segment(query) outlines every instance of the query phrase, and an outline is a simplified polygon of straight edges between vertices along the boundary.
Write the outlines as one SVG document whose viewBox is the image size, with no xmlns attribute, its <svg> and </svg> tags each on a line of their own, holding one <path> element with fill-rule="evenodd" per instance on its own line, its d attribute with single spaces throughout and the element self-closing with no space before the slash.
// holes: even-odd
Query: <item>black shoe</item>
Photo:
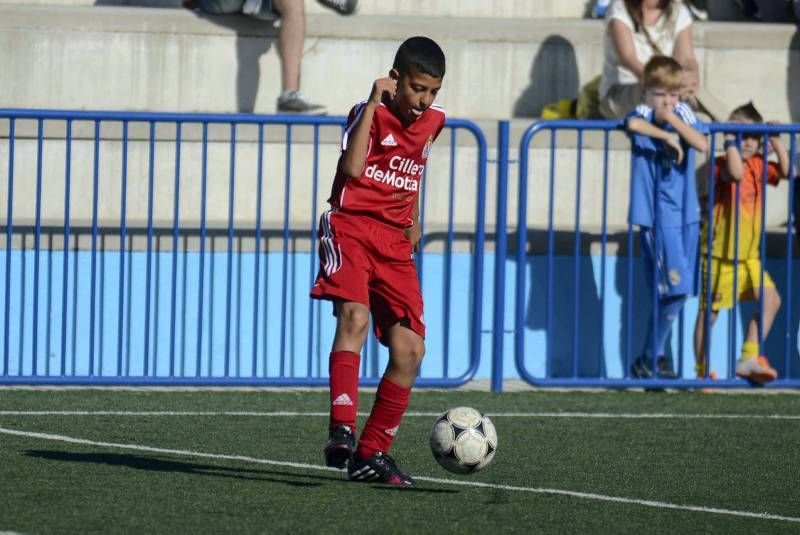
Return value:
<svg viewBox="0 0 800 535">
<path fill-rule="evenodd" d="M 666 358 L 661 356 L 656 360 L 657 367 L 656 376 L 661 379 L 678 379 L 678 375 L 672 368 L 671 362 Z"/>
<path fill-rule="evenodd" d="M 757 3 L 753 0 L 736 0 L 744 16 L 749 19 L 757 21 L 763 21 L 763 16 L 761 12 Z"/>
<path fill-rule="evenodd" d="M 653 373 L 649 366 L 649 364 L 651 359 L 640 355 L 631 365 L 631 376 L 635 378 L 653 378 Z M 656 362 L 657 369 L 656 373 L 656 377 L 662 379 L 677 379 L 678 375 L 673 371 L 669 362 L 664 356 L 659 356 Z"/>
<path fill-rule="evenodd" d="M 343 469 L 347 466 L 348 461 L 352 458 L 355 445 L 355 437 L 351 427 L 344 425 L 339 425 L 331 430 L 327 441 L 324 450 L 325 461 L 327 466 Z"/>
<path fill-rule="evenodd" d="M 360 460 L 355 456 L 351 458 L 348 467 L 348 475 L 350 480 L 362 482 L 379 482 L 399 486 L 409 486 L 414 484 L 413 479 L 409 476 L 398 469 L 394 460 L 390 456 L 381 452 L 377 452 L 369 458 L 365 460 Z"/>
<path fill-rule="evenodd" d="M 648 379 L 652 377 L 652 370 L 649 368 L 646 357 L 639 357 L 631 364 L 631 376 L 635 378 L 644 379 Z"/>
</svg>

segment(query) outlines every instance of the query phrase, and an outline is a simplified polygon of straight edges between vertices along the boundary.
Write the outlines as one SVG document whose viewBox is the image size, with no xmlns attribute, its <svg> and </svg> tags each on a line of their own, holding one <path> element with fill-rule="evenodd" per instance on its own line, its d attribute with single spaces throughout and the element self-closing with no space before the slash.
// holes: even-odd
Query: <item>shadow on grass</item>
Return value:
<svg viewBox="0 0 800 535">
<path fill-rule="evenodd" d="M 445 489 L 422 488 L 417 486 L 397 486 L 377 485 L 373 485 L 372 488 L 377 490 L 421 493 L 434 494 L 458 494 L 459 490 Z"/>
<path fill-rule="evenodd" d="M 273 478 L 277 476 L 288 478 L 319 480 L 335 482 L 345 482 L 346 480 L 339 477 L 310 474 L 298 474 L 284 471 L 244 469 L 215 465 L 194 463 L 136 455 L 112 453 L 79 453 L 62 451 L 42 450 L 27 450 L 24 455 L 52 461 L 80 462 L 132 468 L 142 470 L 161 472 L 170 472 L 231 478 L 278 483 L 294 487 L 320 487 L 322 483 L 311 481 L 306 482 L 302 481 Z M 268 475 L 274 477 L 264 477 Z"/>
</svg>

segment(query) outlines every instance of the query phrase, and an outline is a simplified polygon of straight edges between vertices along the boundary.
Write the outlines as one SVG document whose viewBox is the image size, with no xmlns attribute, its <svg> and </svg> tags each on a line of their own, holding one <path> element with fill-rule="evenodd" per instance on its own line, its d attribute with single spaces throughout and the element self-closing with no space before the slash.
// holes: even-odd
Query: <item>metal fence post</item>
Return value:
<svg viewBox="0 0 800 535">
<path fill-rule="evenodd" d="M 495 261 L 494 288 L 494 316 L 491 388 L 493 392 L 501 392 L 503 380 L 504 336 L 505 278 L 505 259 L 507 251 L 507 202 L 509 151 L 509 121 L 498 121 L 497 175 L 497 201 Z"/>
</svg>

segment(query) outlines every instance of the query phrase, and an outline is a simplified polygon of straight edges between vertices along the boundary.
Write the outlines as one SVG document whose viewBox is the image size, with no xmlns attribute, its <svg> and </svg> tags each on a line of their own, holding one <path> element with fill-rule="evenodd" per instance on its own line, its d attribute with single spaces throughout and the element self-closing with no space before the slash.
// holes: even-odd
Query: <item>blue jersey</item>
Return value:
<svg viewBox="0 0 800 535">
<path fill-rule="evenodd" d="M 695 223 L 700 220 L 700 212 L 695 183 L 695 152 L 681 137 L 681 142 L 685 157 L 679 165 L 665 148 L 661 141 L 641 134 L 631 133 L 632 142 L 631 197 L 629 212 L 629 222 L 636 225 L 653 227 L 658 213 L 658 221 L 661 226 L 676 227 Z M 698 121 L 692 110 L 686 103 L 679 102 L 674 111 L 679 118 L 692 127 L 702 133 L 707 134 L 708 130 L 704 124 Z M 640 118 L 652 123 L 654 119 L 653 109 L 644 103 L 637 107 L 624 118 L 625 127 L 631 118 Z M 671 125 L 655 125 L 665 130 L 675 132 Z M 658 201 L 654 204 L 656 184 L 658 188 Z"/>
</svg>

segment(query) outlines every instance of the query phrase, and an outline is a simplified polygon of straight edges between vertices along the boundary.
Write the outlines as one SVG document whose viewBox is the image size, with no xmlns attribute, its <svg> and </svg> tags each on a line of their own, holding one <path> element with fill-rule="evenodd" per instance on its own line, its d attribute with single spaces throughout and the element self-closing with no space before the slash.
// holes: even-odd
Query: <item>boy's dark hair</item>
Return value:
<svg viewBox="0 0 800 535">
<path fill-rule="evenodd" d="M 763 118 L 762 116 L 755 107 L 752 101 L 738 107 L 731 112 L 730 118 L 734 120 L 739 119 L 745 119 L 755 123 L 763 123 Z"/>
<path fill-rule="evenodd" d="M 393 67 L 401 73 L 407 73 L 412 66 L 421 72 L 437 78 L 443 78 L 445 71 L 445 57 L 443 52 L 436 42 L 429 38 L 421 36 L 417 36 L 406 39 L 398 49 L 394 60 Z"/>
</svg>

